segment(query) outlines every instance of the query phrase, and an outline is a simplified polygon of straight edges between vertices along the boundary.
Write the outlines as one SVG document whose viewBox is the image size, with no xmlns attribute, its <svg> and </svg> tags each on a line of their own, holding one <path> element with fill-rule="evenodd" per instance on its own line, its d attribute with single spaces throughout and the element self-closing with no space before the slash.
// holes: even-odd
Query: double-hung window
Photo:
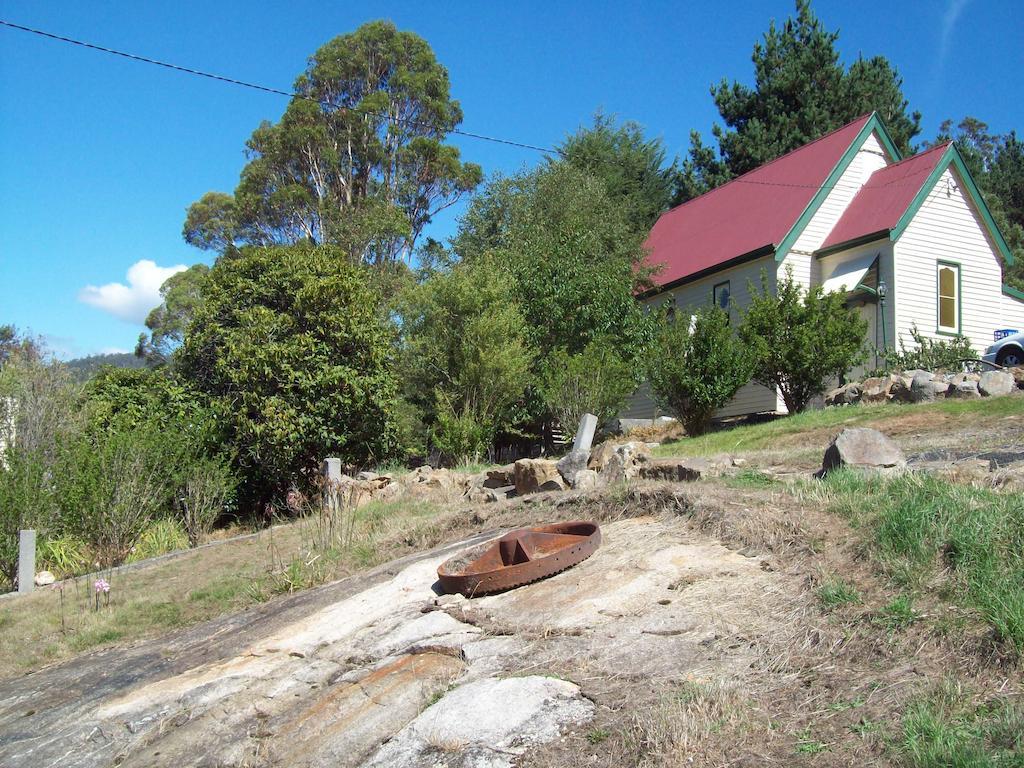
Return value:
<svg viewBox="0 0 1024 768">
<path fill-rule="evenodd" d="M 960 265 L 947 262 L 937 262 L 937 330 L 941 333 L 956 334 L 960 333 L 961 303 L 961 296 Z"/>
</svg>

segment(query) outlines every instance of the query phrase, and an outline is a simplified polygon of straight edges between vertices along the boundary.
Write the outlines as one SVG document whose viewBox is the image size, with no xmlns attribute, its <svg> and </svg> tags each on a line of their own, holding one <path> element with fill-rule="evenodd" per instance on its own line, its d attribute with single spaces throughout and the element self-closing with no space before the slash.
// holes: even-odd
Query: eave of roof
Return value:
<svg viewBox="0 0 1024 768">
<path fill-rule="evenodd" d="M 945 143 L 927 151 L 876 170 L 856 194 L 825 239 L 818 253 L 822 254 L 850 246 L 872 233 L 891 233 L 898 225 L 937 165 L 940 164 L 949 144 Z"/>
<path fill-rule="evenodd" d="M 650 295 L 729 267 L 747 259 L 775 252 L 776 260 L 782 260 L 871 134 L 876 133 L 891 159 L 900 160 L 900 155 L 877 115 L 873 113 L 861 118 L 663 214 L 656 223 L 645 243 L 648 253 L 647 264 L 663 268 L 653 278 L 657 286 L 644 293 Z"/>
</svg>

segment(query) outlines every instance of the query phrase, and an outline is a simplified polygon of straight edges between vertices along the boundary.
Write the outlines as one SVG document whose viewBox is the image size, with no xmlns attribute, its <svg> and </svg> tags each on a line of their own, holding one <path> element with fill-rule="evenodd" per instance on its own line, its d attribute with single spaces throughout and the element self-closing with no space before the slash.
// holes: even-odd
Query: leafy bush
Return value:
<svg viewBox="0 0 1024 768">
<path fill-rule="evenodd" d="M 167 467 L 179 466 L 183 459 L 183 444 L 153 423 L 111 428 L 100 436 L 85 435 L 69 446 L 67 454 L 68 469 L 58 481 L 64 525 L 89 543 L 100 567 L 122 564 L 147 526 L 170 509 L 174 490 L 174 475 Z"/>
<path fill-rule="evenodd" d="M 338 456 L 347 464 L 366 465 L 386 460 L 397 451 L 395 413 L 398 384 L 394 371 L 392 338 L 377 296 L 370 290 L 365 269 L 352 264 L 342 249 L 298 245 L 289 247 L 245 248 L 215 264 L 203 286 L 203 294 L 176 362 L 179 372 L 195 389 L 208 397 L 235 455 L 244 499 L 255 505 L 284 495 L 293 484 L 305 485 L 324 456 Z"/>
<path fill-rule="evenodd" d="M 738 340 L 731 329 L 728 315 L 716 306 L 698 311 L 692 322 L 675 318 L 666 313 L 660 315 L 656 338 L 649 355 L 648 374 L 652 391 L 660 406 L 677 418 L 691 435 L 699 435 L 707 430 L 714 412 L 726 404 L 750 378 L 753 365 L 748 348 Z"/>
<path fill-rule="evenodd" d="M 766 274 L 762 274 L 762 285 L 760 293 L 751 285 L 751 301 L 742 318 L 738 334 L 750 349 L 755 362 L 753 379 L 766 387 L 779 390 L 790 413 L 803 411 L 814 397 L 823 393 L 829 380 L 842 375 L 864 359 L 867 322 L 859 317 L 855 310 L 845 305 L 845 295 L 836 292 L 825 294 L 819 285 L 806 291 L 793 280 L 791 269 L 778 282 L 776 293 L 771 291 Z"/>
<path fill-rule="evenodd" d="M 900 352 L 893 350 L 885 353 L 886 369 L 902 371 L 916 369 L 933 371 L 937 369 L 959 369 L 963 367 L 965 359 L 976 359 L 977 355 L 970 342 L 964 335 L 958 335 L 948 340 L 942 339 L 936 340 L 924 336 L 914 323 L 911 328 L 910 332 L 914 347 L 908 349 L 901 335 L 900 340 Z"/>
<path fill-rule="evenodd" d="M 226 459 L 215 457 L 196 457 L 190 464 L 183 486 L 179 489 L 178 504 L 180 523 L 186 535 L 188 545 L 194 547 L 201 543 L 224 511 L 234 492 L 236 482 L 230 467 Z"/>
<path fill-rule="evenodd" d="M 579 354 L 571 355 L 564 349 L 557 350 L 547 358 L 545 375 L 541 385 L 541 393 L 548 408 L 555 416 L 562 428 L 571 433 L 576 429 L 583 415 L 588 412 L 597 416 L 600 425 L 615 417 L 637 384 L 631 365 L 618 354 L 611 339 L 603 337 L 593 341 Z"/>
</svg>

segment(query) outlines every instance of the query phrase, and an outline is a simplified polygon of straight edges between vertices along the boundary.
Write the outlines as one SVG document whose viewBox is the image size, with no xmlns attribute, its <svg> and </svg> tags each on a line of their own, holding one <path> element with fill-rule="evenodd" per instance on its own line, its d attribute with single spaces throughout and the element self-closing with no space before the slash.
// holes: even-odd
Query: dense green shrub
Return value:
<svg viewBox="0 0 1024 768">
<path fill-rule="evenodd" d="M 585 413 L 591 413 L 598 417 L 599 425 L 614 419 L 637 384 L 633 367 L 618 353 L 612 340 L 606 336 L 591 341 L 580 353 L 574 355 L 561 348 L 548 356 L 540 390 L 546 406 L 566 432 L 573 433 Z"/>
<path fill-rule="evenodd" d="M 908 349 L 902 336 L 899 341 L 900 351 L 891 350 L 885 353 L 885 369 L 899 371 L 919 369 L 932 371 L 938 369 L 960 369 L 964 364 L 964 360 L 977 358 L 977 354 L 968 339 L 961 334 L 947 340 L 943 339 L 938 340 L 923 336 L 915 324 L 911 326 L 910 334 L 914 346 Z"/>
<path fill-rule="evenodd" d="M 489 259 L 498 269 L 496 279 L 505 284 L 524 315 L 529 346 L 538 352 L 531 367 L 529 392 L 518 404 L 514 431 L 533 435 L 552 416 L 538 390 L 554 365 L 549 354 L 561 348 L 569 355 L 578 355 L 595 339 L 611 337 L 617 353 L 639 373 L 650 336 L 650 323 L 635 293 L 648 285 L 650 271 L 644 264 L 643 238 L 622 199 L 612 200 L 606 183 L 571 163 L 559 161 L 535 171 L 493 181 L 472 203 L 453 242 L 455 253 L 467 264 Z"/>
<path fill-rule="evenodd" d="M 493 440 L 495 429 L 493 423 L 482 423 L 473 413 L 456 413 L 442 409 L 438 411 L 437 422 L 433 436 L 433 443 L 444 462 L 455 466 L 467 463 L 474 463 L 480 460 Z"/>
<path fill-rule="evenodd" d="M 509 423 L 511 406 L 523 396 L 533 355 L 527 343 L 527 330 L 523 314 L 497 270 L 486 259 L 470 264 L 460 264 L 445 272 L 437 272 L 407 292 L 402 302 L 401 370 L 408 402 L 419 416 L 432 428 L 436 448 L 452 460 L 481 456 L 497 430 Z"/>
<path fill-rule="evenodd" d="M 203 295 L 175 364 L 182 377 L 209 400 L 231 450 L 235 453 L 241 493 L 251 505 L 282 497 L 294 484 L 305 485 L 325 456 L 339 456 L 344 463 L 366 465 L 379 463 L 396 453 L 396 404 L 398 384 L 394 369 L 392 338 L 377 296 L 370 290 L 365 268 L 351 264 L 345 252 L 336 248 L 299 245 L 289 247 L 245 248 L 218 262 L 203 285 Z"/>
<path fill-rule="evenodd" d="M 707 430 L 714 412 L 726 404 L 750 378 L 753 365 L 748 348 L 737 339 L 731 327 L 728 314 L 715 306 L 699 310 L 691 321 L 683 317 L 673 317 L 666 312 L 660 314 L 655 342 L 649 355 L 648 374 L 652 392 L 659 405 L 677 418 L 691 435 L 699 435 Z"/>
<path fill-rule="evenodd" d="M 825 294 L 819 285 L 805 291 L 794 279 L 790 269 L 772 292 L 766 275 L 762 274 L 761 292 L 751 286 L 751 301 L 743 315 L 738 335 L 750 349 L 754 364 L 753 379 L 772 390 L 779 389 L 790 414 L 804 410 L 815 396 L 822 394 L 830 380 L 843 375 L 864 359 L 867 322 L 859 317 L 857 311 L 845 305 L 845 295 L 837 292 Z"/>
</svg>

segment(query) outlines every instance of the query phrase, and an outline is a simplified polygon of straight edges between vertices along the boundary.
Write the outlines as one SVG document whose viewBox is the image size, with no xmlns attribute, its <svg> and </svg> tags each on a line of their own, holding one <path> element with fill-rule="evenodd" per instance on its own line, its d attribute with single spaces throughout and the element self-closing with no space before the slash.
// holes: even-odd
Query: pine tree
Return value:
<svg viewBox="0 0 1024 768">
<path fill-rule="evenodd" d="M 836 47 L 839 32 L 826 30 L 811 8 L 810 0 L 796 0 L 796 15 L 778 28 L 773 20 L 763 40 L 755 44 L 752 57 L 755 80 L 754 88 L 724 79 L 710 91 L 725 125 L 714 125 L 712 132 L 718 144 L 718 152 L 704 144 L 699 132 L 691 133 L 691 146 L 679 177 L 674 202 L 678 204 L 718 186 L 733 177 L 749 171 L 846 124 L 862 114 L 878 111 L 899 150 L 909 153 L 911 140 L 919 133 L 920 113 L 907 113 L 907 102 L 902 93 L 902 79 L 885 57 L 860 58 L 847 69 L 840 61 Z"/>
</svg>

